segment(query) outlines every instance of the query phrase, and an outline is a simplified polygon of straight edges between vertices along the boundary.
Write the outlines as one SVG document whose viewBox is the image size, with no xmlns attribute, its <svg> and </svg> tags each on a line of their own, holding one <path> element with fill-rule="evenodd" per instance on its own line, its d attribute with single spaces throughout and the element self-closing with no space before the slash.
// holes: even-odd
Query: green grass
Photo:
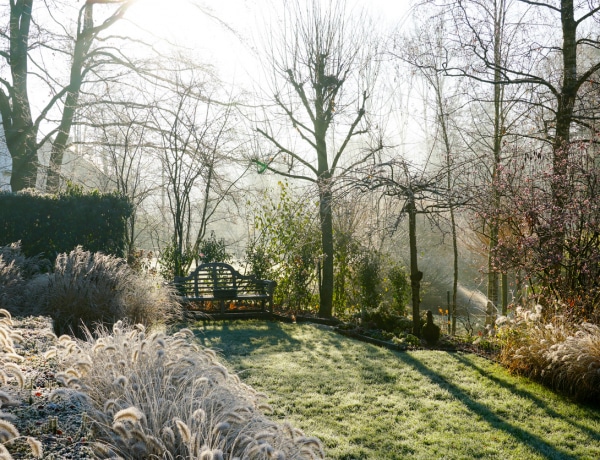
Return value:
<svg viewBox="0 0 600 460">
<path fill-rule="evenodd" d="M 310 435 L 319 437 L 325 443 L 328 458 L 337 459 L 558 459 L 600 459 L 600 412 L 571 402 L 526 379 L 511 376 L 501 367 L 475 355 L 434 351 L 395 352 L 346 338 L 326 328 L 314 325 L 251 321 L 196 324 L 195 330 L 201 343 L 220 352 L 224 363 L 247 383 L 269 395 L 269 402 L 274 408 L 273 419 L 289 421 Z"/>
</svg>

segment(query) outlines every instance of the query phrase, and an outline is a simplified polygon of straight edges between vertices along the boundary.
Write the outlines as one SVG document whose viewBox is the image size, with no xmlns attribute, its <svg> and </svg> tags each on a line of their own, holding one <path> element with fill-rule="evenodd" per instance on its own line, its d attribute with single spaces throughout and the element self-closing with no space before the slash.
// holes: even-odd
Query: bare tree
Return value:
<svg viewBox="0 0 600 460">
<path fill-rule="evenodd" d="M 423 278 L 423 272 L 419 270 L 418 259 L 417 228 L 417 214 L 424 214 L 429 215 L 445 210 L 454 205 L 453 199 L 449 201 L 444 183 L 445 171 L 439 174 L 429 175 L 424 170 L 417 168 L 402 160 L 394 160 L 365 168 L 358 180 L 357 185 L 359 189 L 376 190 L 382 194 L 400 200 L 402 204 L 400 214 L 405 213 L 408 217 L 409 248 L 410 256 L 410 272 L 413 326 L 413 334 L 419 338 L 421 334 L 420 320 L 421 284 Z M 400 221 L 401 214 L 396 221 L 398 225 Z"/>
<path fill-rule="evenodd" d="M 129 198 L 133 206 L 133 212 L 128 222 L 127 248 L 130 257 L 138 247 L 138 242 L 141 232 L 148 229 L 139 224 L 144 213 L 144 202 L 160 188 L 160 169 L 157 165 L 159 157 L 157 143 L 156 129 L 153 123 L 152 112 L 156 105 L 149 102 L 145 104 L 131 105 L 115 99 L 116 94 L 110 96 L 104 105 L 95 105 L 89 120 L 79 119 L 79 127 L 86 126 L 86 138 L 79 140 L 77 135 L 73 144 L 77 146 L 81 154 L 89 163 L 97 167 L 97 172 L 91 185 L 102 191 L 116 191 Z"/>
<path fill-rule="evenodd" d="M 326 318 L 332 315 L 334 287 L 333 187 L 336 178 L 369 158 L 373 149 L 358 155 L 351 155 L 353 140 L 369 133 L 371 128 L 367 118 L 368 102 L 371 98 L 375 79 L 375 62 L 376 44 L 368 32 L 363 17 L 352 16 L 346 8 L 344 1 L 331 1 L 325 6 L 318 0 L 306 2 L 291 0 L 285 3 L 284 17 L 276 36 L 272 37 L 268 66 L 273 72 L 272 93 L 275 113 L 279 115 L 274 123 L 264 122 L 257 130 L 270 146 L 268 153 L 259 159 L 270 170 L 283 176 L 311 182 L 318 188 L 321 241 L 323 257 L 321 282 L 319 288 L 320 300 L 319 315 Z M 286 123 L 283 130 L 278 123 Z"/>
<path fill-rule="evenodd" d="M 58 6 L 54 2 L 46 4 L 46 11 L 34 9 L 34 0 L 10 0 L 7 14 L 8 26 L 0 34 L 0 38 L 8 43 L 1 53 L 11 74 L 0 78 L 0 111 L 8 149 L 13 161 L 11 187 L 13 191 L 35 186 L 38 166 L 37 152 L 42 145 L 54 136 L 51 162 L 50 187 L 55 189 L 57 178 L 56 171 L 62 157 L 71 127 L 80 90 L 87 71 L 110 58 L 111 53 L 106 47 L 95 55 L 102 57 L 91 64 L 93 54 L 92 44 L 101 34 L 123 16 L 132 1 L 88 0 L 79 10 L 75 37 L 68 38 L 67 30 L 56 17 L 68 9 Z M 63 56 L 69 55 L 71 60 L 68 84 L 61 84 L 57 75 L 53 75 L 51 70 L 45 66 L 43 57 L 47 51 Z M 36 103 L 42 108 L 34 119 L 30 94 L 30 76 L 47 87 L 51 98 L 44 104 Z M 38 140 L 40 125 L 48 119 L 49 112 L 57 109 L 62 103 L 62 115 L 59 124 Z M 113 9 L 106 18 L 95 26 L 93 19 L 94 3 L 114 3 Z M 40 27 L 41 21 L 35 21 L 34 13 L 46 15 L 62 30 L 63 34 Z M 66 49 L 60 43 L 66 40 L 72 40 L 72 50 Z"/>
<path fill-rule="evenodd" d="M 231 198 L 237 182 L 243 176 L 247 169 L 236 167 L 234 152 L 237 147 L 233 125 L 233 104 L 222 104 L 211 97 L 211 85 L 191 76 L 189 81 L 184 81 L 180 76 L 171 96 L 161 103 L 159 108 L 153 112 L 153 122 L 159 134 L 160 149 L 163 153 L 161 160 L 164 192 L 168 201 L 167 210 L 172 228 L 171 245 L 175 275 L 186 275 L 191 264 L 198 261 L 198 247 L 206 237 L 209 225 L 216 217 L 219 209 L 225 201 Z"/>
</svg>

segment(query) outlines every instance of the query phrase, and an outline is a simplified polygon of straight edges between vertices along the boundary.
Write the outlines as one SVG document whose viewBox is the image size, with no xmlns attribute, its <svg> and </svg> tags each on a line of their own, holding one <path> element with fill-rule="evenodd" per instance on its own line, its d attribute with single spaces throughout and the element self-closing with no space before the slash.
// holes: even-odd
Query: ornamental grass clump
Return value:
<svg viewBox="0 0 600 460">
<path fill-rule="evenodd" d="M 511 371 L 540 381 L 557 390 L 581 400 L 600 401 L 600 327 L 589 323 L 571 325 L 561 317 L 555 317 L 552 321 L 547 323 L 542 320 L 542 306 L 537 306 L 534 312 L 519 308 L 513 321 L 502 317 L 499 321 L 498 337 L 502 344 L 500 359 Z"/>
<path fill-rule="evenodd" d="M 92 253 L 77 247 L 68 254 L 59 254 L 56 260 L 54 270 L 48 277 L 45 285 L 37 285 L 38 298 L 36 302 L 44 305 L 43 311 L 53 318 L 56 334 L 71 333 L 83 337 L 85 328 L 90 329 L 99 325 L 110 326 L 119 320 L 127 318 L 132 322 L 144 324 L 148 326 L 178 318 L 181 314 L 181 308 L 176 299 L 174 290 L 166 285 L 163 280 L 151 274 L 136 272 L 127 265 L 124 259 L 100 253 Z"/>
<path fill-rule="evenodd" d="M 0 246 L 0 307 L 9 310 L 15 314 L 22 314 L 28 299 L 26 286 L 30 281 L 49 269 L 50 262 L 40 256 L 32 257 L 27 257 L 22 254 L 20 241 L 6 246 Z"/>
<path fill-rule="evenodd" d="M 71 351 L 70 367 L 56 377 L 65 385 L 73 386 L 88 396 L 96 408 L 89 414 L 94 421 L 97 455 L 101 458 L 113 458 L 118 456 L 126 458 L 246 459 L 300 459 L 325 458 L 320 440 L 308 437 L 288 424 L 276 424 L 263 414 L 271 409 L 265 402 L 266 396 L 246 385 L 219 363 L 213 351 L 191 342 L 192 332 L 184 329 L 173 335 L 156 332 L 148 334 L 143 326 L 127 327 L 120 321 L 113 326 L 112 335 L 105 329 L 100 330 L 96 339 L 89 334 L 86 342 L 78 342 L 78 349 Z"/>
</svg>

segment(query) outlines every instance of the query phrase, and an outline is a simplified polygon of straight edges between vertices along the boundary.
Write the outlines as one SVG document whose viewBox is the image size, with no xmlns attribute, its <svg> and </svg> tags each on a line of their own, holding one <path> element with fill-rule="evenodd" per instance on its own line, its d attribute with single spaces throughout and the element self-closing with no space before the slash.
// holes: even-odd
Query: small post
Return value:
<svg viewBox="0 0 600 460">
<path fill-rule="evenodd" d="M 451 318 L 452 312 L 450 308 L 450 291 L 447 291 L 447 332 L 449 336 L 451 333 Z"/>
</svg>

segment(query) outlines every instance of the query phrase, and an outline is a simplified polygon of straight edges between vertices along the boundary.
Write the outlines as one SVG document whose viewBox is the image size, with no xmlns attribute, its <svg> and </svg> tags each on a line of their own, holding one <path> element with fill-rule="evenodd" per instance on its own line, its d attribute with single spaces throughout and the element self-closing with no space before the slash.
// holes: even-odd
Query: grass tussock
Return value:
<svg viewBox="0 0 600 460">
<path fill-rule="evenodd" d="M 570 324 L 557 317 L 551 322 L 544 322 L 540 305 L 533 312 L 518 308 L 514 320 L 501 319 L 498 337 L 503 345 L 500 356 L 501 362 L 514 372 L 541 381 L 555 389 L 581 400 L 600 401 L 600 329 L 597 325 L 586 323 L 575 325 Z"/>
<path fill-rule="evenodd" d="M 53 271 L 43 279 L 35 278 L 31 285 L 30 304 L 42 306 L 41 312 L 53 318 L 57 335 L 72 333 L 82 337 L 85 329 L 101 325 L 109 326 L 122 319 L 148 326 L 179 318 L 182 312 L 173 290 L 159 277 L 131 269 L 124 260 L 113 256 L 85 251 L 80 246 L 67 254 L 61 254 L 57 257 Z"/>
<path fill-rule="evenodd" d="M 305 436 L 301 431 L 288 424 L 277 424 L 264 415 L 270 408 L 265 402 L 265 395 L 244 384 L 219 363 L 214 352 L 191 342 L 192 333 L 185 329 L 173 335 L 156 332 L 147 335 L 144 326 L 128 327 L 118 321 L 110 333 L 104 328 L 95 340 L 89 335 L 87 341 L 79 341 L 76 347 L 70 347 L 68 339 L 58 345 L 64 350 L 69 350 L 68 357 L 69 368 L 57 377 L 63 384 L 77 389 L 90 398 L 96 410 L 90 415 L 94 421 L 97 439 L 96 450 L 99 458 L 113 458 L 117 456 L 126 458 L 203 459 L 324 459 L 323 447 L 318 439 Z"/>
<path fill-rule="evenodd" d="M 50 263 L 41 257 L 27 257 L 22 254 L 20 242 L 16 242 L 6 246 L 0 246 L 0 307 L 14 312 L 19 313 L 28 304 L 28 291 L 26 287 L 29 282 L 39 276 L 44 272 L 48 271 Z"/>
</svg>

